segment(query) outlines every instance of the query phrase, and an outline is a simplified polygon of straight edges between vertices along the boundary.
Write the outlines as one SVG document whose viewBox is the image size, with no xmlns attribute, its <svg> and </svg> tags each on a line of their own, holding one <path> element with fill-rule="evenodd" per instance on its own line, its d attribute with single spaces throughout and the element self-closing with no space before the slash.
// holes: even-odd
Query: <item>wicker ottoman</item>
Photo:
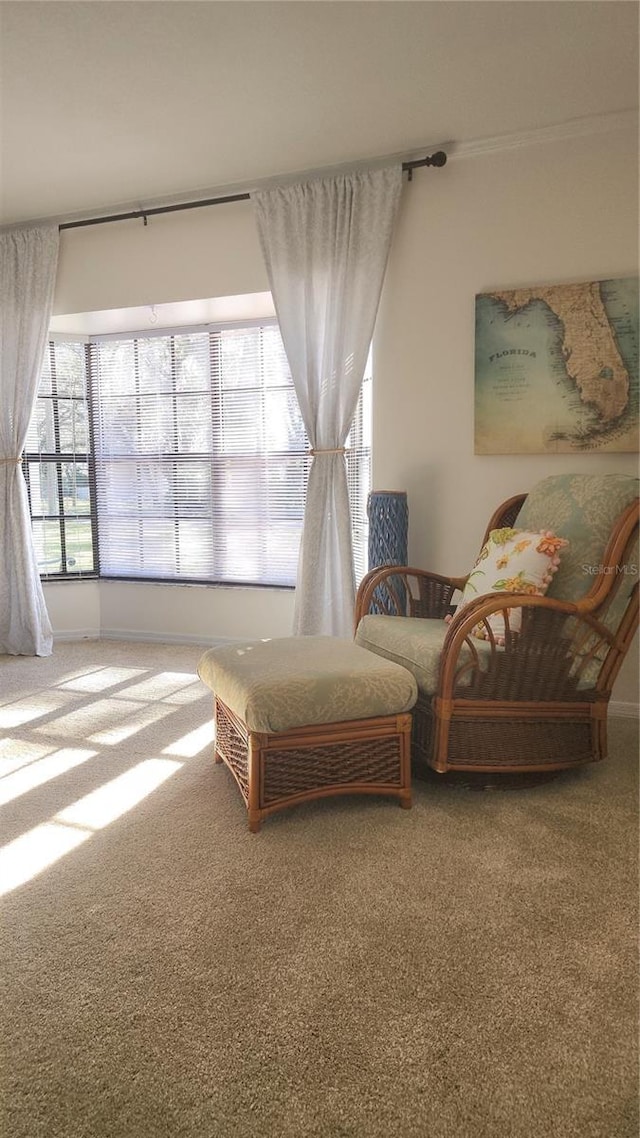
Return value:
<svg viewBox="0 0 640 1138">
<path fill-rule="evenodd" d="M 410 757 L 411 709 L 417 699 L 416 679 L 405 669 L 346 640 L 328 637 L 294 637 L 232 644 L 208 650 L 199 661 L 198 675 L 213 690 L 216 733 L 216 762 L 225 762 L 235 777 L 248 810 L 249 830 L 258 832 L 262 819 L 275 811 L 313 798 L 351 793 L 379 794 L 395 796 L 403 808 L 411 807 Z"/>
</svg>

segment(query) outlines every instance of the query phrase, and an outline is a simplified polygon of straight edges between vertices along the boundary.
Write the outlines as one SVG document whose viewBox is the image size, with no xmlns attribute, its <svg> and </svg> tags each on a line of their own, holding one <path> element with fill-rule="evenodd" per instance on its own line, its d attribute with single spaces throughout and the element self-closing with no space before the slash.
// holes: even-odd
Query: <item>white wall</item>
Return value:
<svg viewBox="0 0 640 1138">
<path fill-rule="evenodd" d="M 292 627 L 294 596 L 293 590 L 246 587 L 225 588 L 200 585 L 175 585 L 88 580 L 44 582 L 44 593 L 55 637 L 61 639 L 109 637 L 113 638 L 189 642 L 206 644 L 220 639 L 272 637 L 288 635 Z"/>
<path fill-rule="evenodd" d="M 159 584 L 147 585 L 125 582 L 101 582 L 101 624 L 103 632 L 115 637 L 140 633 L 142 638 L 179 639 L 205 643 L 218 639 L 241 637 L 254 638 L 290 635 L 293 616 L 293 590 L 209 587 L 200 585 L 179 586 Z"/>
<path fill-rule="evenodd" d="M 260 292 L 270 288 L 260 250 L 250 202 L 244 201 L 150 218 L 145 228 L 141 219 L 62 231 L 53 315 Z"/>
<path fill-rule="evenodd" d="M 76 582 L 57 581 L 44 583 L 43 588 L 48 611 L 55 637 L 68 639 L 76 636 L 99 636 L 101 625 L 101 582 L 89 579 Z"/>
<path fill-rule="evenodd" d="M 632 275 L 638 271 L 637 205 L 638 201 L 637 138 L 634 132 L 620 131 L 455 160 L 439 172 L 420 175 L 406 188 L 402 213 L 394 239 L 378 321 L 375 357 L 373 475 L 376 488 L 406 488 L 409 494 L 411 556 L 414 563 L 453 573 L 467 572 L 493 506 L 551 473 L 568 471 L 637 473 L 637 455 L 607 454 L 569 455 L 473 456 L 475 294 L 493 288 Z"/>
<path fill-rule="evenodd" d="M 374 362 L 373 484 L 377 489 L 407 489 L 409 499 L 410 563 L 455 575 L 469 572 L 492 508 L 508 497 L 526 490 L 547 474 L 573 471 L 638 473 L 638 455 L 474 456 L 473 414 L 475 294 L 493 288 L 625 276 L 638 272 L 638 142 L 635 130 L 624 129 L 611 133 L 572 138 L 451 161 L 442 171 L 417 175 L 405 190 L 403 206 L 391 253 L 377 327 Z M 638 654 L 634 646 L 615 687 L 614 700 L 638 703 Z"/>
<path fill-rule="evenodd" d="M 530 486 L 548 473 L 567 471 L 637 472 L 637 455 L 473 456 L 474 294 L 491 288 L 616 277 L 638 272 L 638 144 L 635 129 L 626 128 L 453 158 L 444 169 L 418 172 L 405 190 L 379 314 L 374 356 L 374 488 L 408 490 L 410 521 L 410 561 L 437 570 L 463 574 L 473 562 L 489 513 L 501 500 Z M 151 218 L 146 228 L 139 220 L 63 233 L 54 312 L 66 313 L 262 291 L 268 287 L 250 202 Z M 186 636 L 287 635 L 291 629 L 292 597 L 279 591 L 100 583 L 100 626 L 104 632 L 119 629 Z M 88 586 L 45 585 L 55 631 L 69 631 L 71 592 Z M 637 653 L 632 653 L 613 693 L 618 701 L 637 703 Z M 69 589 L 68 608 L 58 599 L 62 589 Z"/>
</svg>

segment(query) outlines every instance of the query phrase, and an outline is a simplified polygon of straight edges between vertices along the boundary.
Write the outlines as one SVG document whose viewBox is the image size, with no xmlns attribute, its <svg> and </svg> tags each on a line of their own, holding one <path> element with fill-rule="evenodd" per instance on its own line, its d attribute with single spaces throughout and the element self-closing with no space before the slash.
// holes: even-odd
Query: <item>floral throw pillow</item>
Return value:
<svg viewBox="0 0 640 1138">
<path fill-rule="evenodd" d="M 533 532 L 504 528 L 492 530 L 470 574 L 456 609 L 457 614 L 473 599 L 492 593 L 506 592 L 540 596 L 544 595 L 559 565 L 561 551 L 569 542 L 549 531 Z M 504 644 L 505 624 L 503 612 L 490 616 L 487 621 L 498 644 Z M 521 625 L 521 608 L 511 608 L 507 610 L 510 631 L 517 632 Z M 489 635 L 484 622 L 475 626 L 471 634 L 480 639 L 487 639 Z"/>
</svg>

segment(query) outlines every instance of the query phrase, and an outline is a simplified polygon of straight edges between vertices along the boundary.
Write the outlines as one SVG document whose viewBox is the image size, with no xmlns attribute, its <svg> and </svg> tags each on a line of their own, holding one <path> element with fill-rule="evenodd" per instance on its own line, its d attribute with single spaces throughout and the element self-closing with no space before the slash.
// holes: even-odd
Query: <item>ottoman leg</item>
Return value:
<svg viewBox="0 0 640 1138">
<path fill-rule="evenodd" d="M 247 803 L 249 827 L 251 833 L 258 833 L 261 826 L 262 812 L 260 808 L 260 757 L 261 753 L 260 736 L 250 732 L 249 737 L 248 772 L 248 799 Z"/>
</svg>

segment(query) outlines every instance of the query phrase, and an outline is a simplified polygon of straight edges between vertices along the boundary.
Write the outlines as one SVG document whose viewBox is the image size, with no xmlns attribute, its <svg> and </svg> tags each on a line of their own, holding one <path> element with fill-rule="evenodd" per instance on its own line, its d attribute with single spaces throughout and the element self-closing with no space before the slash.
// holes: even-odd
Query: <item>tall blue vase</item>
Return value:
<svg viewBox="0 0 640 1138">
<path fill-rule="evenodd" d="M 408 508 L 407 493 L 400 491 L 371 491 L 367 501 L 367 511 L 369 522 L 368 555 L 368 569 L 389 565 L 406 565 L 408 558 Z M 388 580 L 390 588 L 385 599 L 383 587 L 374 594 L 372 611 L 383 612 L 389 611 L 390 595 L 391 590 L 395 593 L 404 613 L 406 602 L 406 589 L 401 579 L 392 577 Z"/>
</svg>

